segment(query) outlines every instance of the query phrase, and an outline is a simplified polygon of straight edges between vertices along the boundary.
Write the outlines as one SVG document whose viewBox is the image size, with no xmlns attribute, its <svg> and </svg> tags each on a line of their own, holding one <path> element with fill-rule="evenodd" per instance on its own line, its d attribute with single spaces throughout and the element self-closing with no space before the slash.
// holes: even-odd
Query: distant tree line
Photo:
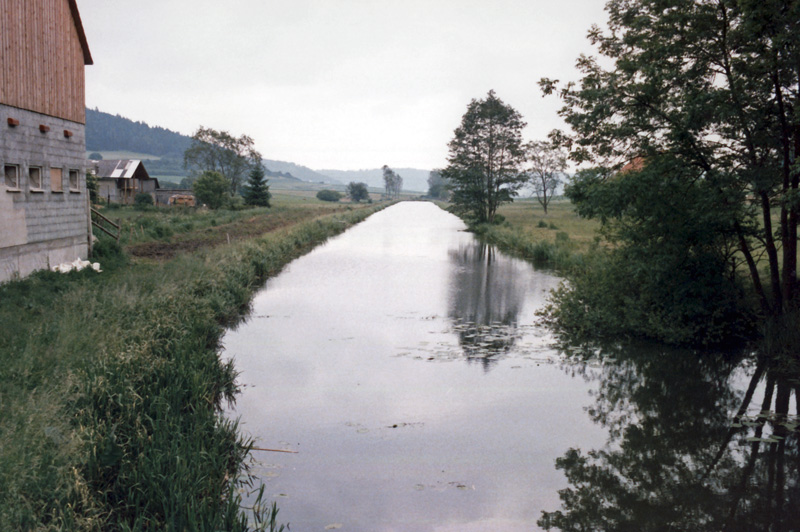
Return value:
<svg viewBox="0 0 800 532">
<path fill-rule="evenodd" d="M 117 151 L 122 150 L 161 156 L 182 157 L 184 152 L 191 144 L 191 138 L 176 132 L 160 127 L 152 127 L 143 121 L 136 122 L 118 115 L 114 115 L 94 109 L 86 109 L 86 149 L 90 151 Z"/>
</svg>

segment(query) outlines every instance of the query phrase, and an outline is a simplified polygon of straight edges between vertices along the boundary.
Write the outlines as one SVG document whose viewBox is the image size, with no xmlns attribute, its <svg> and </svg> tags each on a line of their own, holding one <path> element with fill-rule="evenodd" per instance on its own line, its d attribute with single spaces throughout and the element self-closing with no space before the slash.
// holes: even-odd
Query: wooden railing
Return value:
<svg viewBox="0 0 800 532">
<path fill-rule="evenodd" d="M 118 242 L 120 238 L 120 225 L 107 218 L 98 211 L 93 208 L 91 210 L 92 220 L 92 225 L 113 238 Z M 115 229 L 116 233 L 112 230 Z"/>
</svg>

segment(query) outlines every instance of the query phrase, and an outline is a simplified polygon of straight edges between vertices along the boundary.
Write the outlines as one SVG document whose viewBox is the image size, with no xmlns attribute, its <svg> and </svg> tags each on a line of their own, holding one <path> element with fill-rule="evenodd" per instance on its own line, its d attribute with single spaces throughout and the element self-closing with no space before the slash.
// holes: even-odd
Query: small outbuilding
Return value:
<svg viewBox="0 0 800 532">
<path fill-rule="evenodd" d="M 94 166 L 94 172 L 98 180 L 98 195 L 109 203 L 132 204 L 136 195 L 142 193 L 150 194 L 156 203 L 156 191 L 159 187 L 158 180 L 150 177 L 141 160 L 120 159 L 122 160 L 105 160 L 93 162 Z"/>
</svg>

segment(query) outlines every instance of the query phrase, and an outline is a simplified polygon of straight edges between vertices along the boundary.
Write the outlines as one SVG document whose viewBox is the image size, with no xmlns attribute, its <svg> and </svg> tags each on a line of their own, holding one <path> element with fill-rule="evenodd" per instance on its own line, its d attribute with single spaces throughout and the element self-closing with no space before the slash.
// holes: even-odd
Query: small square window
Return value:
<svg viewBox="0 0 800 532">
<path fill-rule="evenodd" d="M 60 168 L 50 168 L 50 186 L 51 192 L 63 192 L 63 170 Z"/>
<path fill-rule="evenodd" d="M 32 190 L 43 190 L 42 169 L 39 167 L 29 167 L 29 185 Z"/>
<path fill-rule="evenodd" d="M 69 186 L 71 192 L 79 192 L 79 180 L 78 175 L 79 175 L 77 170 L 69 170 Z"/>
<path fill-rule="evenodd" d="M 6 187 L 12 189 L 19 189 L 19 167 L 16 165 L 4 165 L 5 185 Z"/>
</svg>

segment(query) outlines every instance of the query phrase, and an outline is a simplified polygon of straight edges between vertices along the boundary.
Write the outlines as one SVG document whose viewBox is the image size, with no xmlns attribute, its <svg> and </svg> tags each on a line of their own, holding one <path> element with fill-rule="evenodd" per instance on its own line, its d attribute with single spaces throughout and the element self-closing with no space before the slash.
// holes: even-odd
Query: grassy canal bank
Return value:
<svg viewBox="0 0 800 532">
<path fill-rule="evenodd" d="M 586 254 L 601 243 L 597 232 L 600 227 L 598 221 L 581 218 L 575 213 L 573 205 L 567 200 L 552 201 L 546 215 L 536 200 L 518 200 L 514 202 L 503 205 L 498 209 L 498 215 L 502 217 L 499 224 L 484 224 L 471 227 L 473 231 L 488 243 L 495 245 L 501 250 L 530 261 L 541 267 L 551 268 L 564 273 L 583 265 Z"/>
<path fill-rule="evenodd" d="M 274 208 L 226 212 L 120 210 L 105 213 L 122 221 L 123 254 L 107 241 L 97 247 L 102 273 L 87 270 L 65 275 L 42 271 L 23 281 L 0 285 L 0 411 L 0 530 L 248 530 L 248 519 L 239 511 L 240 493 L 250 443 L 239 434 L 235 424 L 221 415 L 221 405 L 236 398 L 236 368 L 219 360 L 218 343 L 226 327 L 243 317 L 254 291 L 288 262 L 386 206 L 327 205 L 305 198 L 276 196 Z"/>
</svg>

